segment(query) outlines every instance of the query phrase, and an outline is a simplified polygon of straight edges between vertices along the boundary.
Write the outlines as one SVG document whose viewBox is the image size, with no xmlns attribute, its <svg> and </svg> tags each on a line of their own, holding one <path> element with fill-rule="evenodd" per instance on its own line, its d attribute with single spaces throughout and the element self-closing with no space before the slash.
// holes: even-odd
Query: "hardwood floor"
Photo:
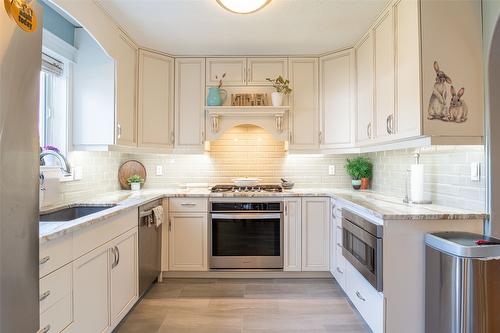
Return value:
<svg viewBox="0 0 500 333">
<path fill-rule="evenodd" d="M 154 286 L 137 305 L 115 332 L 124 333 L 143 333 L 212 332 L 216 333 L 251 332 L 351 332 L 371 332 L 349 303 L 344 293 L 333 279 L 169 279 Z"/>
</svg>

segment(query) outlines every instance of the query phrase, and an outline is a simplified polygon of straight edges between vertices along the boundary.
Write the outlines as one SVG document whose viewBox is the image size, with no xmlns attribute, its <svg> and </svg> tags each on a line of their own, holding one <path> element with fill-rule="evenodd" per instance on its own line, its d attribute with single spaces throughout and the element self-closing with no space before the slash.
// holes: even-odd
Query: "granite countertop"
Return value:
<svg viewBox="0 0 500 333">
<path fill-rule="evenodd" d="M 116 204 L 116 206 L 75 220 L 64 222 L 39 222 L 39 228 L 40 244 L 90 225 L 96 224 L 125 210 L 134 208 L 151 201 L 167 197 L 204 197 L 209 198 L 256 197 L 330 197 L 343 201 L 359 210 L 382 220 L 449 220 L 468 219 L 473 220 L 484 219 L 489 216 L 483 212 L 477 212 L 431 204 L 422 205 L 406 204 L 399 198 L 383 195 L 370 191 L 356 191 L 348 189 L 335 189 L 314 188 L 310 189 L 299 189 L 289 190 L 279 193 L 212 193 L 207 189 L 160 189 L 142 190 L 137 192 L 125 191 L 119 191 L 107 193 L 84 200 L 80 200 L 78 203 L 93 204 Z M 76 204 L 77 202 L 68 202 L 56 206 L 44 208 L 40 213 L 46 213 Z"/>
</svg>

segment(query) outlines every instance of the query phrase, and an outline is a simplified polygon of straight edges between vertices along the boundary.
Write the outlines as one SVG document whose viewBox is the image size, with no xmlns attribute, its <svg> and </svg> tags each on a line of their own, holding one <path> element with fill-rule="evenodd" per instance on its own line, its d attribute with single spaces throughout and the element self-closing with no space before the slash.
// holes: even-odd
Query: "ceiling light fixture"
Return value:
<svg viewBox="0 0 500 333">
<path fill-rule="evenodd" d="M 272 0 L 216 0 L 220 6 L 229 11 L 234 13 L 243 14 L 249 14 L 257 11 L 261 9 L 267 5 Z"/>
</svg>

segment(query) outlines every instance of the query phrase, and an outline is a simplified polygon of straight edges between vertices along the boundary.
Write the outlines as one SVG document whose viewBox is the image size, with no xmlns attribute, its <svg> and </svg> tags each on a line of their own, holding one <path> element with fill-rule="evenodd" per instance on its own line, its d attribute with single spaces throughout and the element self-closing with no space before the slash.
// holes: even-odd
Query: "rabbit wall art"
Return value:
<svg viewBox="0 0 500 333">
<path fill-rule="evenodd" d="M 451 87 L 452 82 L 451 78 L 446 73 L 440 69 L 438 62 L 434 61 L 433 67 L 436 73 L 436 77 L 432 93 L 429 101 L 428 114 L 428 120 L 439 120 L 449 122 L 464 123 L 467 119 L 468 109 L 466 103 L 461 98 L 464 93 L 464 88 L 461 88 L 457 93 L 452 85 Z M 448 107 L 448 85 L 450 85 L 450 89 L 451 97 L 450 104 Z"/>
</svg>

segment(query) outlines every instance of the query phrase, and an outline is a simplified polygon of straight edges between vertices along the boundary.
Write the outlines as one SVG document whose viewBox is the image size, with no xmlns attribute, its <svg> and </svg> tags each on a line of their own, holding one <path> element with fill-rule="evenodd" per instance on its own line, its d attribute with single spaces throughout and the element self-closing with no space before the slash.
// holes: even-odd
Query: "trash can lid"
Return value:
<svg viewBox="0 0 500 333">
<path fill-rule="evenodd" d="M 479 234 L 464 232 L 440 232 L 425 235 L 425 241 L 426 245 L 436 249 L 436 250 L 457 256 L 469 258 L 500 258 L 500 239 Z"/>
</svg>

